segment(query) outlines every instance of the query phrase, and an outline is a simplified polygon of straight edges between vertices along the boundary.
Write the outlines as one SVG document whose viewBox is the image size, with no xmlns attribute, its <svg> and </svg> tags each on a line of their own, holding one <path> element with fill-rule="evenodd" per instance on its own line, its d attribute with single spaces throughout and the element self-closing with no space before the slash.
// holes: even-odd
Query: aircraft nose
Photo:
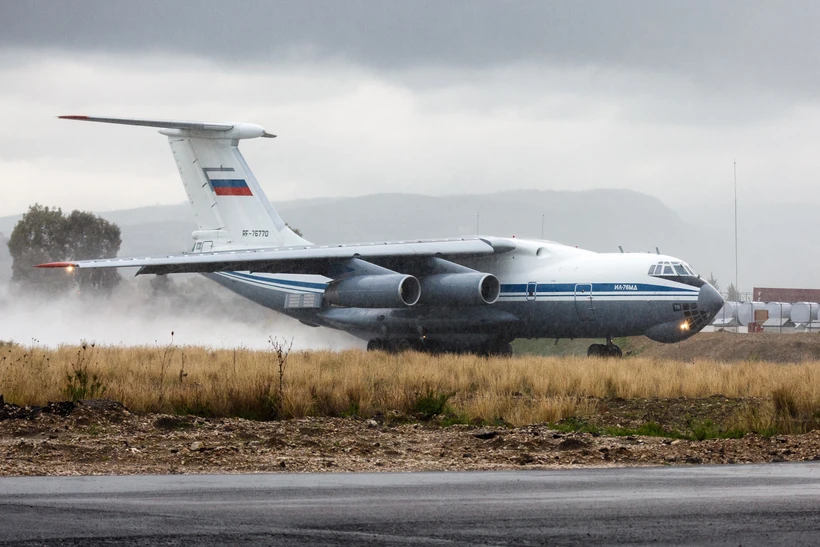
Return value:
<svg viewBox="0 0 820 547">
<path fill-rule="evenodd" d="M 707 283 L 700 288 L 698 299 L 698 311 L 705 312 L 712 316 L 716 315 L 725 303 L 722 297 L 711 285 Z"/>
</svg>

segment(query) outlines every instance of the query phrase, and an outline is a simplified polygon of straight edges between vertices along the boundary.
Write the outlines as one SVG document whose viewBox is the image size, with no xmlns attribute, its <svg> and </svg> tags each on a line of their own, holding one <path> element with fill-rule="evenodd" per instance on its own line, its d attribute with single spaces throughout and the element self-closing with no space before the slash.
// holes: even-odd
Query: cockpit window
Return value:
<svg viewBox="0 0 820 547">
<path fill-rule="evenodd" d="M 697 277 L 697 274 L 687 264 L 680 262 L 675 262 L 663 261 L 649 267 L 648 275 L 657 276 L 693 277 Z"/>
</svg>

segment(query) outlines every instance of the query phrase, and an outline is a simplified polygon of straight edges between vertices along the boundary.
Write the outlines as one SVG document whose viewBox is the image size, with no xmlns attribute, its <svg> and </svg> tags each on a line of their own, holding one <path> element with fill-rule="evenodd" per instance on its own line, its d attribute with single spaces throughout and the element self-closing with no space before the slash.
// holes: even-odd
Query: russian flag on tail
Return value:
<svg viewBox="0 0 820 547">
<path fill-rule="evenodd" d="M 212 177 L 216 176 L 223 176 L 227 174 L 229 176 L 234 173 L 234 168 L 207 168 L 203 169 L 213 189 L 214 193 L 218 196 L 251 196 L 253 195 L 245 179 L 226 178 L 224 179 Z"/>
<path fill-rule="evenodd" d="M 210 181 L 217 196 L 252 196 L 252 193 L 247 183 L 244 179 L 218 179 Z"/>
</svg>

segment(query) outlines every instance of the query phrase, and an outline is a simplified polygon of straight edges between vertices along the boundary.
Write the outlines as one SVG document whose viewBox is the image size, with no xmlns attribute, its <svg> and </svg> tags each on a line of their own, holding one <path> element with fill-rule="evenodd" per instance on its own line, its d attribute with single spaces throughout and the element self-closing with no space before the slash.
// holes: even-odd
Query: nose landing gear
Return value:
<svg viewBox="0 0 820 547">
<path fill-rule="evenodd" d="M 502 339 L 500 339 L 488 343 L 478 350 L 478 355 L 486 357 L 512 357 L 513 353 L 513 349 L 510 343 Z"/>
<path fill-rule="evenodd" d="M 613 343 L 611 337 L 607 337 L 607 344 L 593 344 L 589 346 L 587 353 L 589 357 L 602 357 L 621 358 L 623 355 L 621 348 Z"/>
</svg>

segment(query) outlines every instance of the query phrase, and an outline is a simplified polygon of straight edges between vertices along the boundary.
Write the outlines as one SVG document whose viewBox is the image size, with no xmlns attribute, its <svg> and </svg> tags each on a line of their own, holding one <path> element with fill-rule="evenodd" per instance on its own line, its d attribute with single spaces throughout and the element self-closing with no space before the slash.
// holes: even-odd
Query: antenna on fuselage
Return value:
<svg viewBox="0 0 820 547">
<path fill-rule="evenodd" d="M 623 255 L 624 251 L 623 247 L 619 245 L 618 247 L 620 251 L 621 255 L 622 253 Z"/>
<path fill-rule="evenodd" d="M 657 255 L 660 255 L 659 249 L 656 245 L 655 250 Z"/>
</svg>

